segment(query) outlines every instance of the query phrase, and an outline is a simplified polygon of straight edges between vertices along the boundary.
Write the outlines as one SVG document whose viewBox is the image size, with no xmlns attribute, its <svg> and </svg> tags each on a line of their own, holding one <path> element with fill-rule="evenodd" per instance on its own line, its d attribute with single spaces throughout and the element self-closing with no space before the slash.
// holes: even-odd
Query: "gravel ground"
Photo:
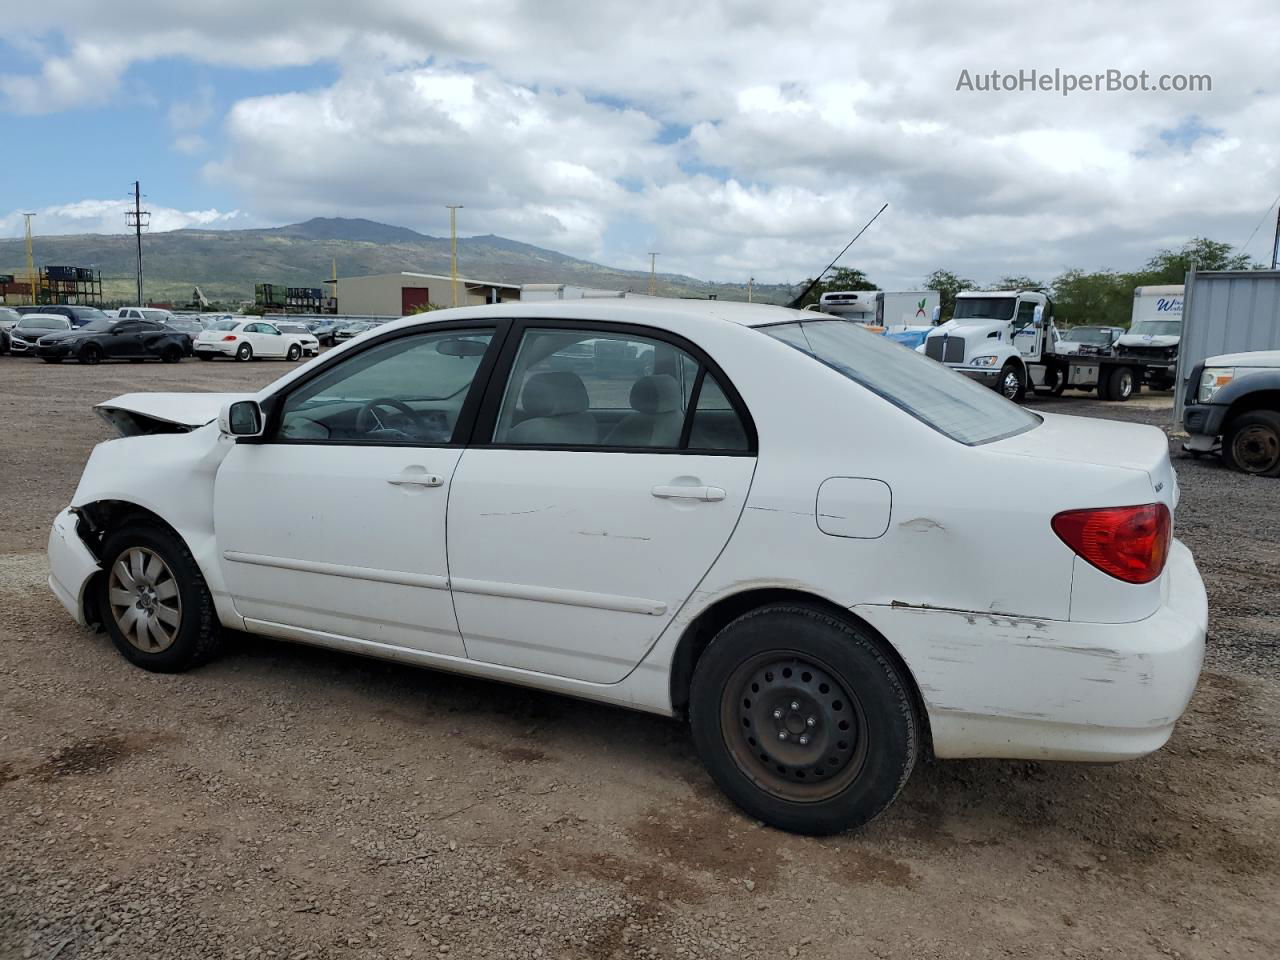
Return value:
<svg viewBox="0 0 1280 960">
<path fill-rule="evenodd" d="M 1215 461 L 1179 460 L 1178 533 L 1195 551 L 1210 591 L 1212 639 L 1206 674 L 1169 747 L 1143 760 L 1111 766 L 986 761 L 921 763 L 897 805 L 862 833 L 818 840 L 781 834 L 745 818 L 724 800 L 699 767 L 682 724 L 528 691 L 238 635 L 222 660 L 186 676 L 156 676 L 129 667 L 102 636 L 76 627 L 46 589 L 43 544 L 50 517 L 68 501 L 90 447 L 110 434 L 90 413 L 92 403 L 130 390 L 252 390 L 285 370 L 276 363 L 75 367 L 0 357 L 1 485 L 0 534 L 0 957 L 294 958 L 731 958 L 1276 957 L 1280 954 L 1280 780 L 1274 759 L 1280 740 L 1275 592 L 1280 572 L 1280 484 L 1230 474 Z M 1035 401 L 1036 408 L 1168 424 L 1167 394 L 1117 405 L 1082 398 Z"/>
</svg>

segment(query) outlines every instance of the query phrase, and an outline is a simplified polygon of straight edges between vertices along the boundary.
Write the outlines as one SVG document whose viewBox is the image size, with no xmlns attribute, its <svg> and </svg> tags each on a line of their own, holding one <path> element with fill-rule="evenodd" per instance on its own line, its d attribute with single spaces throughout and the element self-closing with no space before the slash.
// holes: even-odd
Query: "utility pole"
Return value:
<svg viewBox="0 0 1280 960">
<path fill-rule="evenodd" d="M 30 291 L 30 302 L 33 304 L 37 303 L 37 279 L 34 262 L 33 249 L 33 242 L 31 226 L 31 220 L 35 213 L 24 213 L 25 229 L 25 247 L 27 274 Z"/>
<path fill-rule="evenodd" d="M 748 287 L 747 291 L 748 295 L 748 303 L 753 302 L 753 291 L 754 277 L 750 277 L 748 283 Z"/>
<path fill-rule="evenodd" d="M 134 210 L 126 212 L 126 224 L 134 228 L 136 237 L 137 263 L 136 275 L 137 295 L 137 303 L 139 307 L 145 305 L 144 296 L 144 284 L 142 242 L 142 232 L 149 222 L 150 211 L 142 210 L 140 204 L 140 181 L 134 181 Z"/>
<path fill-rule="evenodd" d="M 656 296 L 657 289 L 656 280 L 656 257 L 660 254 L 657 252 L 650 252 L 651 262 L 651 269 L 648 290 L 648 296 Z"/>
<path fill-rule="evenodd" d="M 1273 253 L 1271 265 L 1271 270 L 1276 270 L 1278 262 L 1280 259 L 1280 203 L 1277 206 L 1277 215 L 1276 230 L 1273 245 Z"/>
<path fill-rule="evenodd" d="M 446 205 L 450 212 L 451 258 L 451 305 L 456 308 L 459 304 L 458 295 L 457 248 L 456 217 L 456 211 L 464 207 L 460 205 Z"/>
</svg>

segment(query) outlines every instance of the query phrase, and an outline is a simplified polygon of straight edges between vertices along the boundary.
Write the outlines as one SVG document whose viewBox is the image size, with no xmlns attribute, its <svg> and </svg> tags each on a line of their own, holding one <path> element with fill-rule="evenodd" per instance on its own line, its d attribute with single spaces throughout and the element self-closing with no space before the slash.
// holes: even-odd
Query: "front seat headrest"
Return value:
<svg viewBox="0 0 1280 960">
<path fill-rule="evenodd" d="M 532 417 L 560 416 L 586 412 L 589 407 L 588 395 L 582 380 L 577 374 L 566 371 L 536 373 L 528 378 L 522 391 L 522 406 L 525 414 Z"/>
<path fill-rule="evenodd" d="M 680 405 L 680 389 L 675 379 L 666 373 L 642 377 L 635 382 L 630 393 L 630 404 L 633 409 L 641 413 L 653 415 L 672 412 L 678 410 Z"/>
</svg>

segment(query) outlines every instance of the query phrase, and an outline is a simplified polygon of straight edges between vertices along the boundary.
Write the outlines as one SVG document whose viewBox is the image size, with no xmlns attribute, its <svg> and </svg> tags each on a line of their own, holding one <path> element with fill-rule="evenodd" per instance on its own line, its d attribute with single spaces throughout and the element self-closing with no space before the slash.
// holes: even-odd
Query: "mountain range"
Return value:
<svg viewBox="0 0 1280 960">
<path fill-rule="evenodd" d="M 197 285 L 210 300 L 231 302 L 252 299 L 255 282 L 314 288 L 330 277 L 335 264 L 339 277 L 410 271 L 448 275 L 450 263 L 450 239 L 430 236 L 402 227 L 363 219 L 319 218 L 274 228 L 223 230 L 189 228 L 143 235 L 145 290 L 149 301 L 184 303 Z M 460 276 L 506 283 L 560 282 L 592 287 L 647 292 L 649 273 L 613 268 L 492 234 L 458 239 L 458 267 Z M 132 235 L 79 234 L 35 237 L 32 244 L 36 266 L 61 265 L 97 268 L 102 275 L 107 302 L 134 302 L 136 244 Z M 746 285 L 710 282 L 682 275 L 658 273 L 657 285 L 660 295 L 746 300 Z M 25 253 L 22 239 L 0 240 L 0 273 L 25 274 Z M 754 297 L 764 302 L 786 302 L 792 291 L 787 285 L 755 285 Z"/>
</svg>

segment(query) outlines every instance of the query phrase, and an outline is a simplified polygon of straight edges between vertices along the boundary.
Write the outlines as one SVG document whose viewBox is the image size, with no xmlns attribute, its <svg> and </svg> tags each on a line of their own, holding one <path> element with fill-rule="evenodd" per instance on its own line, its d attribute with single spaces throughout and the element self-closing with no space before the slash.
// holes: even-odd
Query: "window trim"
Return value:
<svg viewBox="0 0 1280 960">
<path fill-rule="evenodd" d="M 237 438 L 237 443 L 257 445 L 352 447 L 392 447 L 416 449 L 441 449 L 464 448 L 468 445 L 482 398 L 497 360 L 498 354 L 506 340 L 511 321 L 497 318 L 477 318 L 473 320 L 445 322 L 390 331 L 361 342 L 357 347 L 342 351 L 340 355 L 329 355 L 331 359 L 286 385 L 261 402 L 265 423 L 263 434 L 257 437 Z M 342 364 L 372 350 L 397 341 L 427 335 L 491 329 L 492 335 L 489 345 L 468 388 L 451 439 L 445 442 L 400 441 L 382 439 L 364 440 L 297 439 L 279 437 L 285 403 L 291 395 Z"/>
<path fill-rule="evenodd" d="M 602 320 L 541 317 L 513 320 L 485 388 L 468 446 L 480 449 L 606 453 L 611 454 L 646 454 L 747 457 L 758 457 L 758 436 L 754 422 L 746 405 L 736 387 L 714 360 L 696 344 L 668 330 L 641 324 Z M 691 395 L 682 430 L 680 448 L 639 446 L 604 446 L 596 444 L 518 444 L 493 442 L 499 411 L 513 371 L 516 357 L 526 332 L 533 330 L 577 330 L 615 335 L 630 335 L 663 342 L 686 353 L 699 364 L 695 393 Z M 685 447 L 705 370 L 715 377 L 741 424 L 747 439 L 747 450 L 722 450 Z"/>
</svg>

